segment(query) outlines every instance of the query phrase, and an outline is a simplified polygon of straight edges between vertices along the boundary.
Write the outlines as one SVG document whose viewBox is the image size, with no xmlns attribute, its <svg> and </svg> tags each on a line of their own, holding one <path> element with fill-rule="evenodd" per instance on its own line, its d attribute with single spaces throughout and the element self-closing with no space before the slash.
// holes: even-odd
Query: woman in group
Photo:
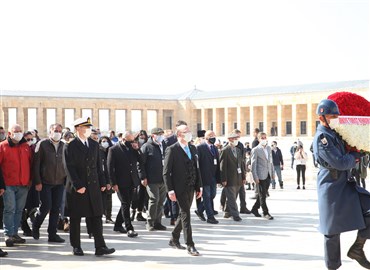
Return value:
<svg viewBox="0 0 370 270">
<path fill-rule="evenodd" d="M 305 175 L 307 158 L 308 158 L 307 154 L 304 150 L 303 148 L 303 144 L 299 144 L 297 148 L 297 150 L 294 155 L 295 162 L 296 166 L 297 178 L 297 189 L 300 189 L 300 175 L 302 175 L 302 184 L 303 184 L 302 188 L 305 189 Z"/>
</svg>

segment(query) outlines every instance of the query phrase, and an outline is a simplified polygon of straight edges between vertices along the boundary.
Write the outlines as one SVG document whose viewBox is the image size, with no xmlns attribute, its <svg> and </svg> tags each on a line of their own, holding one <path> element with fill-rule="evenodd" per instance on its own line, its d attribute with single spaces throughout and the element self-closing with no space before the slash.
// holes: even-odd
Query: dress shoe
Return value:
<svg viewBox="0 0 370 270">
<path fill-rule="evenodd" d="M 206 219 L 203 213 L 202 213 L 197 210 L 194 211 L 195 213 L 201 221 L 206 221 Z"/>
<path fill-rule="evenodd" d="M 89 240 L 90 239 L 94 236 L 93 235 L 92 233 L 88 233 Z"/>
<path fill-rule="evenodd" d="M 232 216 L 227 212 L 224 213 L 224 218 L 229 218 Z"/>
<path fill-rule="evenodd" d="M 266 214 L 265 216 L 264 214 L 264 218 L 268 220 L 273 220 L 274 219 L 270 214 Z"/>
<path fill-rule="evenodd" d="M 32 237 L 36 240 L 38 240 L 40 236 L 39 228 L 33 227 L 32 230 Z"/>
<path fill-rule="evenodd" d="M 178 242 L 179 241 L 170 240 L 169 242 L 169 246 L 170 246 L 176 249 L 184 250 L 187 249 Z"/>
<path fill-rule="evenodd" d="M 197 256 L 201 255 L 199 253 L 194 246 L 188 246 L 187 248 L 188 254 L 192 255 L 193 256 Z"/>
<path fill-rule="evenodd" d="M 305 186 L 301 187 L 305 190 Z"/>
<path fill-rule="evenodd" d="M 146 229 L 149 231 L 155 231 L 155 230 L 154 226 L 147 224 L 146 225 Z"/>
<path fill-rule="evenodd" d="M 114 229 L 112 229 L 116 232 L 125 233 L 127 233 L 126 229 L 121 226 L 122 227 L 114 227 Z"/>
<path fill-rule="evenodd" d="M 127 232 L 127 236 L 131 238 L 137 237 L 138 236 L 138 232 L 137 234 L 134 230 L 130 230 Z"/>
<path fill-rule="evenodd" d="M 171 225 L 175 225 L 177 219 L 175 218 L 176 219 L 171 219 L 170 224 Z"/>
<path fill-rule="evenodd" d="M 258 211 L 257 209 L 252 209 L 251 212 L 255 217 L 261 217 L 261 216 Z"/>
<path fill-rule="evenodd" d="M 242 218 L 239 217 L 241 216 L 235 216 L 237 217 L 233 217 L 233 220 L 238 222 L 243 220 L 242 219 Z"/>
<path fill-rule="evenodd" d="M 300 186 L 297 186 L 297 189 L 300 189 Z"/>
<path fill-rule="evenodd" d="M 13 238 L 14 243 L 17 244 L 22 244 L 26 243 L 26 241 L 23 237 L 22 239 L 19 235 L 14 235 Z"/>
<path fill-rule="evenodd" d="M 6 237 L 5 243 L 7 247 L 13 247 L 14 245 L 14 238 L 12 237 Z"/>
<path fill-rule="evenodd" d="M 48 238 L 48 242 L 63 243 L 65 242 L 65 239 L 61 238 L 59 235 L 55 234 L 56 235 L 50 236 Z"/>
<path fill-rule="evenodd" d="M 251 211 L 249 209 L 245 208 L 246 209 L 241 209 L 240 212 L 242 214 L 251 214 Z"/>
<path fill-rule="evenodd" d="M 114 224 L 115 223 L 111 218 L 107 218 L 105 222 L 107 224 Z"/>
<path fill-rule="evenodd" d="M 84 256 L 84 254 L 83 250 L 79 247 L 75 247 L 74 249 L 73 247 L 73 255 L 78 256 Z"/>
<path fill-rule="evenodd" d="M 24 237 L 25 236 L 29 236 L 27 237 L 32 236 L 32 231 L 31 230 L 27 231 L 29 230 L 23 232 Z"/>
<path fill-rule="evenodd" d="M 165 231 L 167 228 L 163 225 L 159 223 L 158 223 L 154 225 L 154 229 L 156 230 Z"/>
<path fill-rule="evenodd" d="M 217 224 L 220 222 L 214 218 L 208 218 L 207 221 L 207 223 L 213 224 Z"/>
<path fill-rule="evenodd" d="M 218 215 L 218 211 L 214 210 L 213 209 L 213 214 L 216 215 Z"/>
<path fill-rule="evenodd" d="M 0 248 L 0 257 L 4 257 L 8 255 L 8 253 L 4 251 Z"/>
<path fill-rule="evenodd" d="M 147 221 L 146 218 L 143 217 L 141 212 L 139 212 L 138 214 L 137 212 L 136 219 L 138 221 Z"/>
<path fill-rule="evenodd" d="M 96 248 L 95 253 L 96 256 L 99 256 L 111 254 L 115 252 L 115 249 L 113 248 L 109 248 L 105 246 L 105 247 Z"/>
</svg>

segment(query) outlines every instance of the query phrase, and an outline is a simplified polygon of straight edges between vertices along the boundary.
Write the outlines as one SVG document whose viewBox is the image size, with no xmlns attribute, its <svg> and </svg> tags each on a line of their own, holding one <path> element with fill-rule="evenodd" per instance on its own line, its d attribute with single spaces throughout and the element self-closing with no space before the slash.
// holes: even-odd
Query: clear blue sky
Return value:
<svg viewBox="0 0 370 270">
<path fill-rule="evenodd" d="M 249 88 L 351 80 L 369 79 L 369 1 L 332 0 L 320 1 L 311 0 L 231 1 L 205 0 L 169 1 L 84 1 L 1 1 L 0 6 L 0 90 L 79 91 L 142 93 L 178 93 L 197 88 L 205 91 Z"/>
</svg>

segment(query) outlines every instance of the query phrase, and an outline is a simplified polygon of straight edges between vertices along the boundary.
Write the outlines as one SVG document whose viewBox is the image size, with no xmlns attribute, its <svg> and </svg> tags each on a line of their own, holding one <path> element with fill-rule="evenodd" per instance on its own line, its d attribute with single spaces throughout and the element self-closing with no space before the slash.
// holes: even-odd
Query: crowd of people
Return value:
<svg viewBox="0 0 370 270">
<path fill-rule="evenodd" d="M 48 232 L 48 242 L 62 243 L 66 241 L 57 234 L 58 228 L 69 232 L 73 255 L 83 256 L 80 227 L 82 216 L 85 220 L 89 237 L 94 239 L 96 256 L 115 253 L 115 248 L 108 248 L 104 240 L 102 216 L 105 215 L 105 223 L 114 224 L 113 230 L 133 238 L 138 236 L 133 225 L 133 220 L 145 222 L 147 231 L 162 231 L 168 229 L 162 223 L 162 215 L 170 218 L 173 228 L 169 246 L 187 251 L 192 256 L 199 255 L 193 240 L 190 215 L 190 210 L 195 195 L 196 207 L 195 213 L 202 221 L 212 224 L 218 224 L 216 217 L 218 213 L 214 206 L 217 186 L 222 187 L 220 203 L 225 218 L 231 218 L 237 222 L 242 220 L 240 214 L 249 214 L 269 220 L 275 219 L 270 213 L 267 204 L 270 186 L 275 190 L 277 183 L 282 190 L 284 186 L 282 174 L 284 163 L 282 152 L 275 141 L 268 143 L 267 134 L 255 128 L 253 145 L 240 143 L 241 132 L 236 129 L 226 136 L 227 141 L 223 142 L 217 139 L 215 132 L 211 130 L 198 131 L 195 139 L 185 121 L 178 121 L 174 131 L 156 127 L 149 132 L 142 130 L 137 133 L 127 131 L 117 134 L 111 130 L 108 136 L 102 136 L 99 129 L 94 129 L 89 117 L 77 119 L 74 123 L 74 133 L 58 124 L 51 124 L 47 138 L 40 139 L 36 130 L 23 132 L 22 127 L 16 124 L 12 125 L 7 132 L 0 127 L 0 193 L 2 204 L 0 225 L 4 225 L 5 243 L 7 247 L 25 243 L 26 239 L 20 237 L 18 231 L 21 226 L 24 236 L 31 236 L 38 241 L 40 237 L 40 228 L 49 213 Z M 301 189 L 305 189 L 305 173 L 308 156 L 301 141 L 294 143 L 290 150 L 297 175 L 297 189 Z M 121 204 L 114 222 L 112 215 L 112 196 L 116 192 Z M 249 211 L 246 202 L 246 184 L 248 190 L 255 190 L 255 202 Z M 180 232 L 183 231 L 186 248 L 180 244 Z M 359 173 L 359 179 L 365 186 L 364 175 Z M 0 256 L 4 257 L 8 253 L 0 249 Z M 146 218 L 141 214 L 146 211 Z"/>
</svg>

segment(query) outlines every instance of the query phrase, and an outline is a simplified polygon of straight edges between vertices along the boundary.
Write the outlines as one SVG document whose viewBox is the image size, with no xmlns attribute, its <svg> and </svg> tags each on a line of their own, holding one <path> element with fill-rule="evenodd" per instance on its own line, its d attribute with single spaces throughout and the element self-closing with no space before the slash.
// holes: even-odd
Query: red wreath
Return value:
<svg viewBox="0 0 370 270">
<path fill-rule="evenodd" d="M 327 97 L 332 100 L 337 104 L 339 109 L 340 115 L 351 116 L 370 116 L 370 102 L 363 97 L 354 93 L 348 92 L 337 92 Z M 359 151 L 358 148 L 348 145 L 345 141 L 346 149 L 349 151 Z"/>
<path fill-rule="evenodd" d="M 354 93 L 348 92 L 337 92 L 327 97 L 329 98 L 327 99 L 333 100 L 338 105 L 339 111 L 341 115 L 354 116 L 370 116 L 370 103 L 368 100 L 361 96 Z"/>
</svg>

